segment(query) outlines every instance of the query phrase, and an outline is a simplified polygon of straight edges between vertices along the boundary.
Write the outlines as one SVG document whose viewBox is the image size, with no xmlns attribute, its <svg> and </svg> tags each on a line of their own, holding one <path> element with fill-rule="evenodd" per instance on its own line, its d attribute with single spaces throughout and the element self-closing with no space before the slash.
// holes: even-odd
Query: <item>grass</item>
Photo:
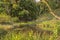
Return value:
<svg viewBox="0 0 60 40">
<path fill-rule="evenodd" d="M 54 36 L 52 35 L 48 36 L 50 35 L 45 34 L 41 35 L 37 33 L 33 33 L 33 31 L 29 31 L 24 33 L 20 32 L 17 32 L 19 33 L 12 31 L 14 32 L 8 32 L 7 35 L 6 35 L 0 39 L 1 40 L 55 40 Z"/>
<path fill-rule="evenodd" d="M 5 30 L 9 28 L 12 28 L 12 26 L 11 25 L 9 26 L 9 25 L 2 25 L 0 24 L 0 40 L 59 40 L 60 37 L 60 20 L 53 19 L 51 18 L 50 14 L 49 15 L 48 14 L 47 15 L 45 13 L 42 18 L 37 19 L 36 21 L 32 21 L 32 22 L 20 22 L 20 23 L 14 23 L 14 25 L 19 25 L 19 28 L 16 27 L 16 28 L 10 30 Z M 1 22 L 5 21 L 5 19 L 6 19 L 6 21 L 9 21 L 11 19 L 7 16 L 5 14 L 6 18 L 3 16 L 3 18 L 1 17 L 2 14 L 0 16 L 0 18 L 2 18 L 3 20 L 1 20 Z M 14 18 L 15 21 L 17 21 L 15 20 L 16 18 Z M 42 19 L 40 20 L 40 19 Z M 49 18 L 50 17 L 50 18 Z M 5 19 L 4 18 L 5 18 Z M 7 18 L 7 19 L 6 18 Z M 52 19 L 52 20 L 51 19 Z M 42 21 L 41 21 L 42 20 Z"/>
<path fill-rule="evenodd" d="M 50 21 L 45 21 L 45 22 L 43 22 L 36 24 L 36 27 L 39 27 L 36 30 L 35 27 L 32 29 L 32 28 L 30 28 L 31 26 L 26 26 L 24 25 L 23 28 L 19 28 L 19 30 L 12 30 L 12 31 L 7 31 L 7 33 L 4 36 L 0 36 L 0 40 L 57 40 L 58 39 L 59 40 L 59 34 L 60 34 L 60 20 L 50 20 Z M 27 23 L 34 24 L 30 22 Z M 26 23 L 26 25 L 29 25 Z M 38 31 L 38 29 L 41 31 Z M 1 32 L 3 33 L 2 31 L 0 32 L 1 33 Z M 20 29 L 22 29 L 21 31 Z M 52 32 L 52 34 L 50 34 Z M 41 29 L 43 29 L 41 30 Z M 42 25 L 42 26 L 41 26 Z M 33 26 L 32 27 L 33 27 Z M 16 28 L 17 29 L 17 28 Z M 35 30 L 34 29 L 35 29 Z M 5 32 L 5 31 L 4 31 Z M 1 35 L 1 34 L 0 35 Z M 3 34 L 2 35 L 3 35 Z"/>
</svg>

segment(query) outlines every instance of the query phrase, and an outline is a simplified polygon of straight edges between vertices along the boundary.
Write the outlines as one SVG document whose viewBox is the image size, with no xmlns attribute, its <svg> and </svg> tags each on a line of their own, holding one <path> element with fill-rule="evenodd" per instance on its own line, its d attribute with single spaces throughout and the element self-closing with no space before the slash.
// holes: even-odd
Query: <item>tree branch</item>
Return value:
<svg viewBox="0 0 60 40">
<path fill-rule="evenodd" d="M 60 17 L 56 15 L 55 14 L 52 10 L 48 3 L 44 0 L 41 1 L 44 3 L 45 3 L 49 10 L 52 15 L 56 18 L 60 20 Z"/>
</svg>

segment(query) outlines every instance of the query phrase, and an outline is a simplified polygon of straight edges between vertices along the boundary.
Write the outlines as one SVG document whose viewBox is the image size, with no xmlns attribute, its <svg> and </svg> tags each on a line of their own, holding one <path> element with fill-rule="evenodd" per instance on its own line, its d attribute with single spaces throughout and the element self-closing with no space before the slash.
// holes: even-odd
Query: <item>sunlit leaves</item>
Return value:
<svg viewBox="0 0 60 40">
<path fill-rule="evenodd" d="M 19 7 L 18 6 L 17 4 L 13 4 L 13 6 L 11 6 L 15 9 Z"/>
</svg>

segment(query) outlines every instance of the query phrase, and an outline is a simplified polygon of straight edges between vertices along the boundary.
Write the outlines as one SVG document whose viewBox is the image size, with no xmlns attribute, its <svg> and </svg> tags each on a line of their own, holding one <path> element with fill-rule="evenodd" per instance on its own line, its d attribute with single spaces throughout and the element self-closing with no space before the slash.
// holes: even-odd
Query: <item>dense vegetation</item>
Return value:
<svg viewBox="0 0 60 40">
<path fill-rule="evenodd" d="M 60 0 L 41 0 L 38 2 L 35 1 L 37 0 L 0 0 L 0 40 L 60 40 L 60 13 L 59 15 L 60 11 Z"/>
</svg>

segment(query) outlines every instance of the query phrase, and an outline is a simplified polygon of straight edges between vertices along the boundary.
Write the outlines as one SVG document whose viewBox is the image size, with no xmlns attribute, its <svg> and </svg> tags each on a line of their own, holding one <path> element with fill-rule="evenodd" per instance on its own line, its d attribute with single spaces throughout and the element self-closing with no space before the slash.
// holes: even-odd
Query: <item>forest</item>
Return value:
<svg viewBox="0 0 60 40">
<path fill-rule="evenodd" d="M 0 0 L 0 40 L 60 40 L 60 0 Z"/>
</svg>

